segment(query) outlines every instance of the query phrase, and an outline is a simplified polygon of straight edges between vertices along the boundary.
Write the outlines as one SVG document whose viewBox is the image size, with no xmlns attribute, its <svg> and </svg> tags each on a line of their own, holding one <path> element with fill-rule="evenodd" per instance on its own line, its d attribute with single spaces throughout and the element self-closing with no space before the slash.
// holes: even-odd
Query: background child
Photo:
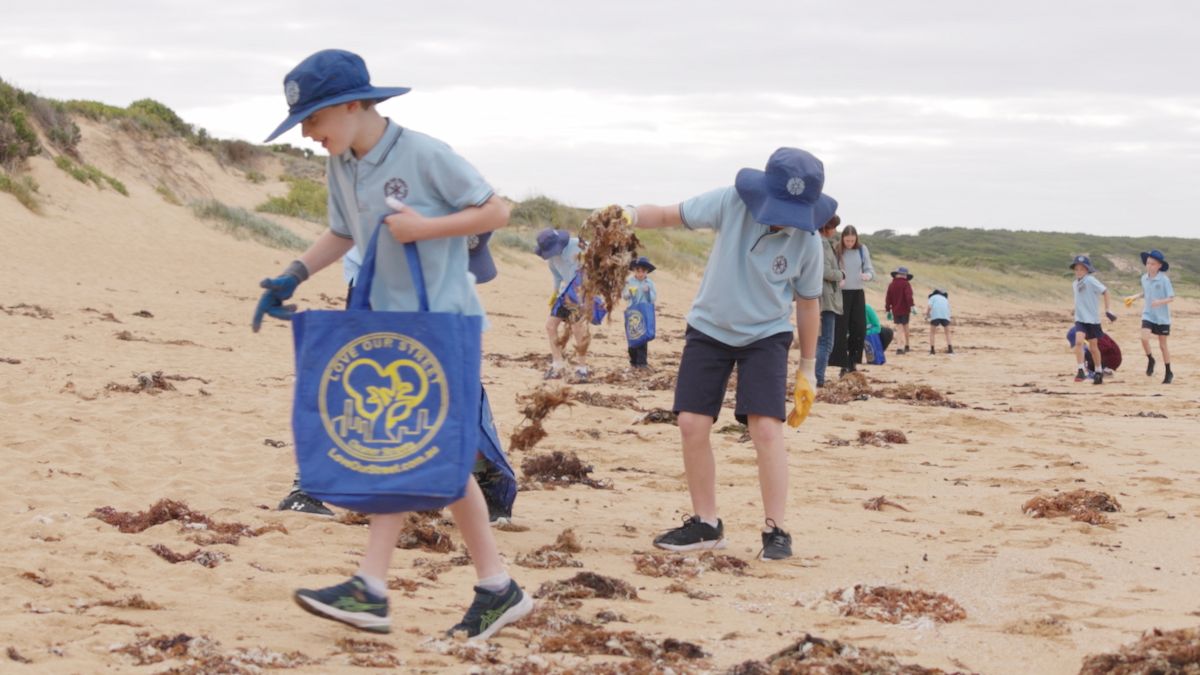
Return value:
<svg viewBox="0 0 1200 675">
<path fill-rule="evenodd" d="M 841 286 L 844 274 L 840 265 L 840 259 L 834 249 L 833 241 L 838 237 L 837 229 L 840 224 L 840 217 L 835 215 L 823 225 L 820 231 L 823 249 L 823 282 L 821 301 L 820 328 L 815 369 L 816 387 L 823 387 L 825 382 L 825 373 L 834 345 L 836 327 L 843 308 Z"/>
<path fill-rule="evenodd" d="M 1102 356 L 1097 341 L 1103 333 L 1099 313 L 1100 299 L 1103 299 L 1105 313 L 1111 322 L 1117 318 L 1110 310 L 1107 288 L 1094 275 L 1095 270 L 1088 256 L 1080 255 L 1072 259 L 1071 268 L 1076 276 L 1073 286 L 1076 325 L 1085 337 L 1093 357 L 1097 361 L 1093 380 L 1094 384 L 1103 384 L 1103 369 Z M 1076 339 L 1075 348 L 1077 364 L 1076 383 L 1087 379 L 1082 345 L 1082 341 Z"/>
<path fill-rule="evenodd" d="M 1142 292 L 1124 299 L 1127 308 L 1138 298 L 1144 298 L 1141 328 L 1141 341 L 1148 360 L 1146 371 L 1147 376 L 1153 376 L 1155 365 L 1155 360 L 1151 352 L 1150 339 L 1152 335 L 1157 336 L 1165 370 L 1163 384 L 1170 384 L 1173 379 L 1167 342 L 1170 331 L 1170 314 L 1169 305 L 1174 299 L 1173 287 L 1166 273 L 1170 267 L 1161 251 L 1155 249 L 1140 254 L 1147 271 L 1141 277 Z"/>
<path fill-rule="evenodd" d="M 581 252 L 580 240 L 565 230 L 547 228 L 539 232 L 535 252 L 547 262 L 553 277 L 554 291 L 550 314 L 545 325 L 553 360 L 543 378 L 548 380 L 561 378 L 565 367 L 564 357 L 558 339 L 559 326 L 564 321 L 568 321 L 575 346 L 575 381 L 587 381 L 589 374 L 587 363 L 587 353 L 590 343 L 589 310 L 580 301 L 582 290 L 582 274 L 579 257 Z"/>
<path fill-rule="evenodd" d="M 647 276 L 657 268 L 643 255 L 631 264 L 633 274 L 628 277 L 623 293 L 623 297 L 627 305 L 642 302 L 649 303 L 652 307 L 656 305 L 656 289 L 653 281 Z M 648 342 L 636 347 L 629 347 L 630 365 L 636 368 L 648 369 Z"/>
<path fill-rule="evenodd" d="M 263 281 L 264 293 L 256 310 L 253 327 L 257 330 L 264 314 L 289 319 L 294 306 L 283 305 L 303 280 L 342 257 L 353 245 L 364 250 L 382 218 L 388 229 L 378 237 L 378 262 L 370 302 L 378 311 L 417 311 L 418 303 L 403 245 L 415 241 L 422 261 L 431 311 L 484 315 L 468 267 L 468 236 L 492 231 L 507 224 L 508 208 L 471 165 L 438 140 L 398 125 L 377 113 L 375 103 L 408 92 L 407 88 L 371 87 L 366 65 L 358 55 L 340 50 L 322 50 L 305 59 L 284 78 L 290 115 L 266 141 L 301 123 L 304 136 L 321 144 L 329 153 L 330 226 L 281 276 Z M 532 602 L 507 573 L 489 526 L 488 509 L 476 479 L 470 477 L 464 497 L 448 506 L 469 551 L 479 581 L 471 607 L 451 632 L 482 640 L 532 611 Z M 372 632 L 390 632 L 386 579 L 390 561 L 407 516 L 402 513 L 371 515 L 366 550 L 357 573 L 343 583 L 315 590 L 299 589 L 293 595 L 297 605 L 311 613 Z"/>
<path fill-rule="evenodd" d="M 887 290 L 885 298 L 885 311 L 897 327 L 897 338 L 903 337 L 903 346 L 898 346 L 897 354 L 908 353 L 910 349 L 909 334 L 909 316 L 914 304 L 911 283 L 913 276 L 903 265 L 891 273 L 892 280 Z"/>
<path fill-rule="evenodd" d="M 845 274 L 842 283 L 843 311 L 835 329 L 835 340 L 829 363 L 841 366 L 844 372 L 853 372 L 861 362 L 866 329 L 864 284 L 874 279 L 874 271 L 868 248 L 860 241 L 856 228 L 848 224 L 842 231 L 837 249 L 840 263 Z"/>
<path fill-rule="evenodd" d="M 937 328 L 941 327 L 944 331 L 947 345 L 946 353 L 953 354 L 951 335 L 951 315 L 947 292 L 942 289 L 935 289 L 928 295 L 928 305 L 925 310 L 924 314 L 929 323 L 930 354 L 935 354 L 936 334 Z"/>
<path fill-rule="evenodd" d="M 711 429 L 722 408 L 727 382 L 734 367 L 738 368 L 735 417 L 747 425 L 756 450 L 765 517 L 760 560 L 774 560 L 792 557 L 792 537 L 784 528 L 787 510 L 788 460 L 782 425 L 787 416 L 788 355 L 793 336 L 790 318 L 795 304 L 801 359 L 796 377 L 811 392 L 815 366 L 823 263 L 821 241 L 815 230 L 834 216 L 837 201 L 823 195 L 824 167 L 817 158 L 801 149 L 780 148 L 769 158 L 765 171 L 742 169 L 731 187 L 717 189 L 672 206 L 643 205 L 626 213 L 635 227 L 656 228 L 680 225 L 717 231 L 699 290 L 687 318 L 686 340 L 678 372 L 673 409 L 678 415 L 685 470 L 694 513 L 681 525 L 654 538 L 655 547 L 676 551 L 724 548 L 725 540 L 716 500 L 716 464 L 711 443 Z"/>
<path fill-rule="evenodd" d="M 1105 375 L 1112 375 L 1120 366 L 1122 362 L 1122 352 L 1117 344 L 1108 333 L 1103 333 L 1097 341 L 1101 357 L 1102 370 Z M 1066 336 L 1070 346 L 1073 350 L 1078 338 L 1083 344 L 1084 359 L 1088 378 L 1093 377 L 1097 368 L 1089 348 L 1085 341 L 1078 337 L 1079 329 L 1073 323 Z"/>
<path fill-rule="evenodd" d="M 864 357 L 869 364 L 882 365 L 886 363 L 886 352 L 894 337 L 894 331 L 890 328 L 882 325 L 876 312 L 869 303 L 864 306 L 866 321 L 866 329 L 864 347 Z"/>
</svg>

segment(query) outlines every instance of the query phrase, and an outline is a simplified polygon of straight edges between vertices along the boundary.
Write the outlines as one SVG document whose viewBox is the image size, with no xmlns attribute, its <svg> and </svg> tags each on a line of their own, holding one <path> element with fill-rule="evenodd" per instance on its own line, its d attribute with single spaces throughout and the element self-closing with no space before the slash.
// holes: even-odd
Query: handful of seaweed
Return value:
<svg viewBox="0 0 1200 675">
<path fill-rule="evenodd" d="M 622 206 L 611 205 L 593 212 L 585 221 L 580 232 L 580 238 L 588 242 L 586 249 L 581 253 L 581 262 L 584 273 L 581 298 L 586 302 L 597 296 L 603 298 L 611 320 L 629 273 L 631 263 L 636 259 L 639 242 L 631 227 L 624 219 Z"/>
<path fill-rule="evenodd" d="M 579 483 L 598 489 L 612 489 L 611 481 L 599 481 L 588 476 L 594 471 L 592 466 L 583 462 L 573 451 L 569 454 L 560 451 L 555 451 L 549 454 L 534 455 L 522 462 L 521 468 L 526 480 L 547 484 L 564 486 Z"/>
<path fill-rule="evenodd" d="M 1120 511 L 1121 507 L 1116 499 L 1102 492 L 1083 489 L 1078 489 L 1073 491 L 1056 495 L 1052 497 L 1038 496 L 1027 501 L 1022 507 L 1025 514 L 1035 518 L 1050 518 L 1067 515 L 1071 516 L 1072 520 L 1088 523 L 1094 525 L 1103 525 L 1109 522 L 1104 514 Z"/>
<path fill-rule="evenodd" d="M 753 660 L 744 662 L 727 671 L 727 675 L 769 675 L 779 673 L 869 673 L 875 675 L 943 675 L 944 671 L 899 663 L 892 653 L 816 637 L 806 633 L 802 639 L 761 661 Z"/>
<path fill-rule="evenodd" d="M 1200 628 L 1187 628 L 1167 632 L 1156 628 L 1144 634 L 1138 642 L 1121 647 L 1118 653 L 1099 654 L 1086 657 L 1081 666 L 1080 675 L 1100 675 L 1130 673 L 1191 673 L 1200 672 Z"/>
<path fill-rule="evenodd" d="M 956 601 L 942 594 L 918 590 L 913 591 L 884 586 L 873 587 L 859 584 L 854 587 L 827 592 L 826 598 L 837 605 L 842 616 L 850 616 L 895 624 L 909 618 L 927 617 L 939 623 L 948 623 L 965 619 L 967 613 Z"/>
<path fill-rule="evenodd" d="M 516 400 L 524 417 L 514 430 L 510 439 L 510 448 L 514 450 L 526 450 L 531 448 L 548 435 L 542 426 L 542 420 L 553 410 L 561 405 L 573 405 L 570 387 L 561 386 L 553 388 L 541 386 L 530 393 L 516 396 Z"/>
</svg>

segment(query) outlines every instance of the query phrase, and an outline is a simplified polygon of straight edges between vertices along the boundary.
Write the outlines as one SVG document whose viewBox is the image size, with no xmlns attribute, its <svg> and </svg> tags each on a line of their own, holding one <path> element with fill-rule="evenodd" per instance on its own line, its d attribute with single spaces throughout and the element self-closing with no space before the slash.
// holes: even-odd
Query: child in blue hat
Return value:
<svg viewBox="0 0 1200 675">
<path fill-rule="evenodd" d="M 726 543 L 716 501 L 716 464 L 711 445 L 711 430 L 723 405 L 727 383 L 734 366 L 738 369 L 735 417 L 747 425 L 756 450 L 765 517 L 760 560 L 776 560 L 792 557 L 792 537 L 784 528 L 787 509 L 788 461 L 782 421 L 799 425 L 811 404 L 823 278 L 823 249 L 817 230 L 835 215 L 838 202 L 823 194 L 824 167 L 818 158 L 798 148 L 779 148 L 768 160 L 766 170 L 742 169 L 733 185 L 700 195 L 675 205 L 626 207 L 625 218 L 638 228 L 658 228 L 682 225 L 689 229 L 713 229 L 716 235 L 700 287 L 687 318 L 686 340 L 676 382 L 673 410 L 677 413 L 693 514 L 680 525 L 654 538 L 655 547 L 676 551 L 724 548 Z M 801 359 L 796 373 L 799 415 L 789 416 L 786 405 L 790 348 L 794 335 L 790 318 L 795 307 Z"/>
<path fill-rule="evenodd" d="M 256 309 L 252 327 L 257 331 L 265 314 L 288 320 L 296 306 L 284 304 L 302 281 L 340 258 L 354 246 L 363 251 L 381 218 L 388 228 L 378 241 L 378 264 L 370 299 L 372 309 L 384 311 L 415 311 L 420 307 L 404 251 L 404 243 L 415 242 L 421 258 L 431 311 L 483 316 L 483 310 L 468 271 L 469 237 L 494 231 L 508 223 L 509 209 L 473 167 L 441 141 L 401 126 L 379 114 L 374 105 L 409 89 L 372 87 L 365 63 L 358 55 L 342 50 L 323 50 L 308 57 L 285 76 L 284 87 L 290 114 L 268 138 L 267 142 L 299 123 L 303 134 L 329 151 L 330 227 L 278 277 L 262 281 L 264 293 Z M 506 571 L 489 525 L 488 508 L 478 483 L 471 477 L 464 498 L 448 506 L 469 551 L 478 578 L 474 600 L 462 620 L 450 631 L 483 640 L 532 611 L 532 602 Z M 355 576 L 328 588 L 296 590 L 294 599 L 305 611 L 368 631 L 390 632 L 386 579 L 391 557 L 407 517 L 402 513 L 372 515 L 366 551 Z"/>
<path fill-rule="evenodd" d="M 1075 275 L 1073 286 L 1076 325 L 1085 337 L 1090 351 L 1097 362 L 1093 382 L 1097 385 L 1102 384 L 1104 376 L 1102 358 L 1097 342 L 1103 333 L 1100 318 L 1100 300 L 1103 299 L 1105 314 L 1110 321 L 1116 321 L 1116 315 L 1110 311 L 1107 287 L 1095 277 L 1095 269 L 1087 255 L 1077 255 L 1073 260 L 1070 266 Z M 1076 382 L 1088 380 L 1083 350 L 1083 340 L 1076 340 L 1074 350 L 1077 362 Z"/>
<path fill-rule="evenodd" d="M 1151 353 L 1150 336 L 1157 336 L 1165 371 L 1163 384 L 1170 384 L 1173 380 L 1169 351 L 1167 343 L 1171 325 L 1169 305 L 1174 299 L 1173 287 L 1166 273 L 1169 269 L 1169 264 L 1161 251 L 1154 249 L 1140 254 L 1146 271 L 1141 277 L 1142 291 L 1136 295 L 1125 297 L 1124 302 L 1128 308 L 1139 298 L 1145 298 L 1141 326 L 1141 341 L 1148 361 L 1146 371 L 1146 376 L 1152 376 L 1155 369 L 1155 360 Z"/>
<path fill-rule="evenodd" d="M 590 375 L 587 363 L 587 355 L 590 344 L 590 332 L 589 315 L 580 299 L 583 279 L 580 258 L 582 244 L 579 238 L 572 235 L 566 230 L 544 228 L 537 236 L 536 254 L 546 260 L 553 277 L 554 290 L 551 297 L 550 310 L 545 327 L 551 350 L 551 363 L 543 377 L 548 380 L 562 378 L 566 365 L 562 350 L 558 340 L 558 328 L 564 321 L 568 323 L 575 346 L 575 370 L 571 381 L 579 383 L 586 382 Z"/>
<path fill-rule="evenodd" d="M 652 307 L 656 306 L 657 294 L 654 282 L 647 276 L 657 268 L 644 255 L 631 263 L 632 273 L 627 279 L 623 294 L 623 298 L 628 305 L 639 303 L 647 303 Z M 634 369 L 648 369 L 648 341 L 637 347 L 628 347 L 630 364 Z"/>
</svg>

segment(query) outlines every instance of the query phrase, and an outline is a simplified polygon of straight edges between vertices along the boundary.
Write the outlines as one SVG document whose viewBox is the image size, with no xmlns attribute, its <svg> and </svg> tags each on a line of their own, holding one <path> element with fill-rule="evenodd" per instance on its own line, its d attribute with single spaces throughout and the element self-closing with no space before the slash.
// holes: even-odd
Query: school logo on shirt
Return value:
<svg viewBox="0 0 1200 675">
<path fill-rule="evenodd" d="M 396 177 L 388 180 L 384 186 L 385 197 L 392 197 L 401 201 L 405 200 L 410 192 L 407 184 L 403 179 Z"/>
<path fill-rule="evenodd" d="M 321 377 L 318 395 L 319 411 L 324 428 L 336 446 L 328 450 L 328 457 L 354 471 L 371 474 L 400 473 L 410 470 L 436 456 L 441 449 L 431 443 L 446 420 L 449 406 L 449 393 L 443 367 L 427 347 L 411 337 L 392 332 L 378 332 L 357 338 L 343 346 L 328 362 Z"/>
<path fill-rule="evenodd" d="M 772 265 L 772 269 L 775 274 L 780 275 L 786 272 L 788 265 L 787 258 L 781 255 L 775 258 Z"/>
</svg>

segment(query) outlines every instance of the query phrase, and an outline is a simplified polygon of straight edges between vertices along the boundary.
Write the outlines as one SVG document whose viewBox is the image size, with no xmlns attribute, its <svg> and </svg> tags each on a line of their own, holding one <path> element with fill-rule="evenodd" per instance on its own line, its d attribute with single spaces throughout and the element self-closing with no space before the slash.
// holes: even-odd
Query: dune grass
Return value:
<svg viewBox="0 0 1200 675">
<path fill-rule="evenodd" d="M 37 183 L 29 175 L 12 176 L 0 170 L 0 192 L 6 192 L 12 194 L 22 205 L 35 214 L 42 214 L 41 205 L 36 196 L 38 189 Z"/>
<path fill-rule="evenodd" d="M 287 196 L 274 196 L 254 209 L 258 212 L 285 215 L 323 224 L 327 221 L 327 206 L 328 192 L 325 184 L 309 178 L 294 176 L 284 176 L 283 180 L 290 184 Z"/>
<path fill-rule="evenodd" d="M 248 238 L 271 247 L 285 250 L 304 251 L 311 242 L 293 233 L 285 227 L 240 208 L 232 207 L 215 200 L 200 200 L 191 204 L 194 213 L 200 218 L 216 221 L 218 228 L 240 239 Z"/>
<path fill-rule="evenodd" d="M 126 187 L 120 180 L 106 174 L 95 166 L 88 164 L 77 164 L 65 155 L 60 155 L 54 159 L 56 166 L 66 172 L 80 182 L 85 184 L 90 182 L 102 189 L 105 184 L 125 196 L 130 196 Z"/>
</svg>

